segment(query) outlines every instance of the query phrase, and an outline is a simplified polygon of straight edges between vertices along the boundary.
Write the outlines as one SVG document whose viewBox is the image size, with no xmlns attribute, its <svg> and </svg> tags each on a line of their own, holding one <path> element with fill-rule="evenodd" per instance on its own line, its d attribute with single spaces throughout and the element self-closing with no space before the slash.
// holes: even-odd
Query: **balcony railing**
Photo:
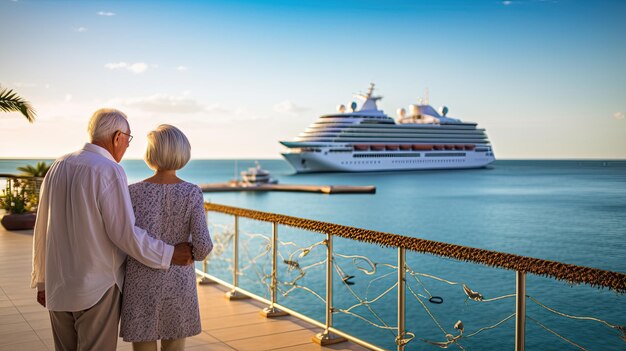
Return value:
<svg viewBox="0 0 626 351">
<path fill-rule="evenodd" d="M 268 305 L 262 312 L 268 318 L 288 313 L 323 329 L 313 340 L 323 345 L 348 340 L 374 350 L 403 349 L 412 344 L 429 345 L 435 349 L 453 347 L 466 351 L 467 344 L 480 345 L 476 339 L 514 320 L 515 350 L 522 351 L 531 340 L 534 346 L 542 343 L 526 337 L 527 321 L 533 322 L 534 334 L 543 331 L 542 340 L 548 337 L 575 349 L 590 350 L 597 346 L 599 350 L 626 348 L 626 327 L 614 320 L 625 318 L 618 306 L 625 306 L 626 274 L 586 267 L 351 227 L 306 219 L 215 204 L 206 203 L 215 249 L 198 272 L 207 281 L 217 282 L 230 288 L 229 298 L 251 297 Z M 595 312 L 599 305 L 607 306 L 610 316 L 603 319 L 582 314 L 562 311 L 568 308 L 580 312 Z M 470 280 L 475 284 L 497 281 L 496 287 L 491 284 L 493 298 L 470 288 Z M 528 292 L 527 275 L 533 275 L 537 292 L 559 307 L 551 306 Z M 585 292 L 564 290 L 560 294 L 548 293 L 564 287 L 560 280 L 571 286 L 580 284 L 598 288 Z M 550 327 L 553 317 L 585 323 L 584 327 Z M 476 314 L 476 305 L 491 303 L 494 311 L 488 316 Z M 568 300 L 582 299 L 586 297 L 592 306 L 580 309 L 581 301 L 572 308 Z M 278 302 L 278 296 L 285 298 L 296 295 L 297 307 Z M 258 233 L 258 226 L 271 225 L 271 236 Z M 490 340 L 502 344 L 502 350 L 512 348 L 512 340 Z M 241 229 L 241 218 L 251 219 L 248 233 Z M 430 291 L 442 291 L 446 285 L 455 288 L 443 297 Z M 310 305 L 323 304 L 323 314 L 317 313 Z M 334 249 L 333 240 L 342 240 L 341 249 Z M 342 326 L 337 326 L 332 320 L 342 316 Z M 526 313 L 531 301 L 534 317 Z M 219 222 L 230 216 L 232 225 Z M 247 289 L 241 286 L 240 278 L 246 278 Z M 428 331 L 426 322 L 435 327 L 435 332 Z M 516 271 L 514 286 L 509 271 Z M 426 268 L 444 273 L 425 273 Z M 323 273 L 324 278 L 315 279 L 313 275 Z M 442 260 L 449 267 L 441 269 Z M 319 233 L 324 235 L 323 240 L 317 240 Z M 464 318 L 454 322 L 460 314 Z M 474 264 L 472 268 L 465 267 L 469 263 Z"/>
</svg>

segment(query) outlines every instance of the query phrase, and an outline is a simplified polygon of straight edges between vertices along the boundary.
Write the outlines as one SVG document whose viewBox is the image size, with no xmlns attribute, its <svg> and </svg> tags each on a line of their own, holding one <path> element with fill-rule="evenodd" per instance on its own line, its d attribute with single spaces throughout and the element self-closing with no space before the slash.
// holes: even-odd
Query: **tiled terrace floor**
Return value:
<svg viewBox="0 0 626 351">
<path fill-rule="evenodd" d="M 321 330 L 291 316 L 269 319 L 262 317 L 258 312 L 265 306 L 253 300 L 229 301 L 224 298 L 225 288 L 215 285 L 198 285 L 203 332 L 199 335 L 187 340 L 187 350 L 194 351 L 204 350 L 227 351 L 237 350 L 246 351 L 277 350 L 286 351 L 331 350 L 367 350 L 357 345 L 346 342 L 327 347 L 322 347 L 311 342 L 311 337 Z M 48 311 L 36 303 L 34 290 L 29 288 L 31 265 L 32 231 L 9 232 L 0 227 L 0 351 L 16 350 L 23 351 L 54 350 Z M 119 339 L 117 350 L 132 350 L 131 344 Z"/>
</svg>

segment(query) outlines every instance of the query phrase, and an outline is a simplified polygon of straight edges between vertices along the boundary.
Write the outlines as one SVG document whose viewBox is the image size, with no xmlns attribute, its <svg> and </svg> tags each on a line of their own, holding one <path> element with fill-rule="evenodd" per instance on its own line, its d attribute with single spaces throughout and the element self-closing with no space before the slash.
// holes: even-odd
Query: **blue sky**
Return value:
<svg viewBox="0 0 626 351">
<path fill-rule="evenodd" d="M 38 121 L 31 125 L 17 114 L 3 114 L 0 119 L 0 157 L 57 157 L 78 147 L 86 140 L 86 122 L 96 108 L 117 107 L 128 114 L 135 139 L 126 157 L 141 158 L 145 145 L 143 135 L 160 123 L 176 124 L 191 138 L 193 158 L 277 158 L 282 149 L 277 140 L 292 139 L 321 114 L 334 112 L 337 104 L 349 104 L 353 93 L 366 90 L 370 82 L 376 83 L 377 93 L 384 97 L 379 106 L 395 118 L 397 109 L 414 103 L 428 91 L 433 106 L 447 105 L 452 117 L 475 122 L 487 130 L 498 158 L 626 158 L 626 17 L 626 1 L 444 1 L 186 1 L 58 1 L 0 0 L 0 28 L 4 34 L 0 39 L 0 85 L 13 89 L 32 102 L 38 112 Z"/>
</svg>

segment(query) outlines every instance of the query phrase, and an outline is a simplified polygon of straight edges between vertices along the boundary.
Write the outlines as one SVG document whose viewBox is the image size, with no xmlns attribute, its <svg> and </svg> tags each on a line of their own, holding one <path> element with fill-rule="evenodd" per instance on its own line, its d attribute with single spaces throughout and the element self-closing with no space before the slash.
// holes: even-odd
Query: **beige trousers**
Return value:
<svg viewBox="0 0 626 351">
<path fill-rule="evenodd" d="M 180 338 L 182 339 L 161 340 L 161 351 L 184 351 L 185 347 L 185 338 Z M 147 342 L 133 342 L 133 351 L 157 351 L 157 341 L 149 341 Z"/>
<path fill-rule="evenodd" d="M 98 303 L 90 308 L 82 311 L 72 312 L 49 311 L 50 315 L 55 347 L 55 351 L 89 351 L 93 350 L 104 351 L 115 351 L 117 346 L 118 334 L 118 327 L 120 315 L 121 303 L 121 294 L 117 285 L 113 285 L 104 295 Z"/>
</svg>

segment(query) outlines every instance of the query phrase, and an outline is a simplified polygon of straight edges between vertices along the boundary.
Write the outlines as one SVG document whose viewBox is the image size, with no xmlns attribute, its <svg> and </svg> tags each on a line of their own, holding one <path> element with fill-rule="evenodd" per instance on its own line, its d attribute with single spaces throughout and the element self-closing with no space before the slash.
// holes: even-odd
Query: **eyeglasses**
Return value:
<svg viewBox="0 0 626 351">
<path fill-rule="evenodd" d="M 128 142 L 130 143 L 132 141 L 133 137 L 131 134 L 120 131 L 119 132 L 128 136 Z"/>
</svg>

